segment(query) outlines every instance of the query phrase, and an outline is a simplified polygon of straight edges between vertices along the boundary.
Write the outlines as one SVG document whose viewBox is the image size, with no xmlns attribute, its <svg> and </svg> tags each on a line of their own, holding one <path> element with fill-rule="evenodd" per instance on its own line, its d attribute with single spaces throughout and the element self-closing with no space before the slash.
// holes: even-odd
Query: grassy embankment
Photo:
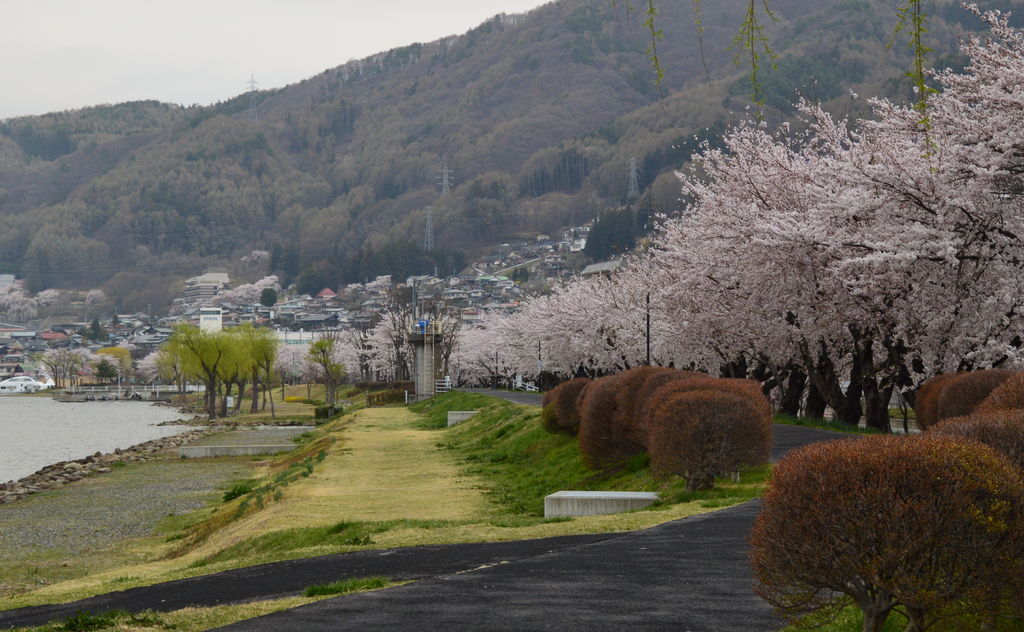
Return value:
<svg viewBox="0 0 1024 632">
<path fill-rule="evenodd" d="M 761 493 L 768 470 L 762 467 L 744 475 L 740 483 L 721 481 L 715 491 L 686 495 L 681 481 L 656 479 L 640 458 L 609 474 L 590 470 L 582 463 L 574 438 L 544 433 L 538 422 L 539 408 L 515 405 L 482 395 L 453 393 L 414 406 L 415 413 L 403 407 L 364 409 L 330 422 L 304 437 L 298 450 L 282 458 L 261 462 L 259 476 L 233 483 L 225 500 L 164 525 L 165 542 L 147 541 L 148 563 L 133 562 L 127 569 L 110 567 L 0 603 L 0 608 L 67 600 L 119 589 L 264 562 L 353 550 L 433 543 L 509 540 L 557 535 L 631 530 L 741 502 Z M 665 501 L 650 509 L 623 514 L 551 520 L 543 519 L 543 496 L 559 489 L 624 489 L 661 491 Z M 479 409 L 477 417 L 453 429 L 443 429 L 447 410 Z"/>
</svg>

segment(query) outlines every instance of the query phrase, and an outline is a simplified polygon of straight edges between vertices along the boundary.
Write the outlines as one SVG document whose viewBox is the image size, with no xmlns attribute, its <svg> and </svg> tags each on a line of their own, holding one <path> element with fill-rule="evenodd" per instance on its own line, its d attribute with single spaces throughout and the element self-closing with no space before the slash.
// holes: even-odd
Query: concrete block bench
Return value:
<svg viewBox="0 0 1024 632">
<path fill-rule="evenodd" d="M 555 517 L 578 516 L 618 513 L 647 507 L 659 499 L 658 494 L 654 492 L 589 491 L 560 491 L 545 497 L 544 501 L 545 517 Z"/>
<path fill-rule="evenodd" d="M 447 426 L 450 427 L 458 424 L 470 418 L 478 413 L 478 411 L 449 411 L 447 414 Z"/>
<path fill-rule="evenodd" d="M 291 451 L 297 446 L 292 442 L 291 444 L 262 445 L 213 445 L 185 446 L 179 447 L 178 453 L 180 458 L 194 458 L 224 456 L 245 456 L 274 454 Z"/>
</svg>

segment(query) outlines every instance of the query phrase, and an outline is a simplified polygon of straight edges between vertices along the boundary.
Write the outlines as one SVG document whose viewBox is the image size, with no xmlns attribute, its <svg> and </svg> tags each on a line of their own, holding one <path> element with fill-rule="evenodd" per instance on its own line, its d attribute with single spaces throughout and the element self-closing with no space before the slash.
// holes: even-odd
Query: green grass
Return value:
<svg viewBox="0 0 1024 632">
<path fill-rule="evenodd" d="M 355 578 L 336 582 L 328 584 L 320 584 L 307 587 L 305 591 L 305 596 L 310 597 L 329 595 L 339 595 L 346 594 L 362 590 L 369 590 L 387 587 L 390 583 L 387 578 L 379 576 L 364 578 Z"/>
<path fill-rule="evenodd" d="M 858 632 L 862 629 L 863 615 L 859 608 L 853 605 L 849 605 L 841 610 L 833 619 L 829 620 L 819 616 L 810 616 L 798 623 L 783 628 L 780 632 L 795 632 L 811 629 L 822 632 Z M 907 626 L 907 621 L 903 616 L 897 613 L 891 613 L 882 628 L 882 632 L 904 632 Z"/>
<path fill-rule="evenodd" d="M 810 427 L 844 433 L 851 434 L 882 434 L 882 431 L 872 428 L 862 428 L 858 426 L 847 424 L 840 421 L 810 418 L 797 418 L 783 414 L 777 414 L 774 419 L 776 423 L 791 425 Z"/>
<path fill-rule="evenodd" d="M 434 528 L 456 524 L 452 521 L 436 520 L 415 520 L 398 519 L 372 522 L 358 521 L 343 521 L 333 525 L 318 527 L 306 527 L 275 531 L 239 542 L 212 555 L 192 563 L 191 567 L 201 567 L 213 563 L 241 559 L 258 558 L 279 559 L 287 556 L 289 552 L 317 547 L 352 547 L 369 546 L 374 543 L 372 536 L 399 528 Z"/>
<path fill-rule="evenodd" d="M 410 406 L 414 411 L 425 415 L 428 427 L 440 427 L 448 410 L 479 410 L 479 415 L 447 431 L 439 446 L 456 451 L 468 474 L 482 478 L 487 482 L 489 496 L 502 513 L 524 516 L 543 516 L 543 499 L 547 495 L 560 490 L 617 490 L 658 491 L 663 499 L 653 507 L 697 500 L 706 508 L 725 507 L 757 497 L 762 492 L 770 471 L 767 465 L 743 473 L 738 483 L 724 480 L 717 481 L 715 489 L 694 493 L 685 493 L 685 481 L 677 477 L 656 477 L 650 472 L 646 455 L 639 456 L 615 468 L 605 471 L 592 470 L 583 462 L 575 437 L 548 433 L 541 428 L 539 407 L 522 406 L 484 395 L 463 393 L 450 393 Z"/>
<path fill-rule="evenodd" d="M 799 622 L 784 628 L 779 632 L 796 632 L 804 630 L 813 630 L 823 632 L 858 632 L 862 629 L 863 617 L 859 608 L 851 604 L 840 610 L 836 616 L 830 620 L 820 615 L 811 615 Z M 928 628 L 929 632 L 961 632 L 965 630 L 978 630 L 985 629 L 982 622 L 975 617 L 960 615 L 940 620 Z M 883 626 L 881 632 L 904 632 L 909 624 L 902 612 L 892 611 Z M 996 632 L 1024 632 L 1024 619 L 1000 619 L 992 630 Z"/>
<path fill-rule="evenodd" d="M 408 405 L 411 411 L 424 415 L 425 419 L 419 427 L 425 429 L 441 429 L 447 427 L 447 411 L 461 411 L 490 409 L 506 402 L 497 398 L 475 393 L 451 392 L 424 401 Z"/>
<path fill-rule="evenodd" d="M 224 493 L 222 498 L 223 502 L 227 502 L 236 498 L 240 497 L 253 491 L 255 488 L 258 481 L 255 479 L 247 479 L 234 484 L 226 491 Z"/>
</svg>

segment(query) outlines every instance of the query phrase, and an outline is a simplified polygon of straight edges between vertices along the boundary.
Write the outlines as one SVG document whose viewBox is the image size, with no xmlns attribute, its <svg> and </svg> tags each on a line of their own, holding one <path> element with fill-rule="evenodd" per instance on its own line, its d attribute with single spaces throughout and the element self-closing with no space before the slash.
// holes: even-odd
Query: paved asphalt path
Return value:
<svg viewBox="0 0 1024 632">
<path fill-rule="evenodd" d="M 742 505 L 589 544 L 453 576 L 441 577 L 390 589 L 340 597 L 227 626 L 220 630 L 265 632 L 339 630 L 463 630 L 486 631 L 583 630 L 704 631 L 759 632 L 778 629 L 782 623 L 752 591 L 746 552 L 746 533 L 757 512 L 758 500 Z"/>
<path fill-rule="evenodd" d="M 565 548 L 607 539 L 611 535 L 581 535 L 508 542 L 423 546 L 381 550 L 370 550 L 265 564 L 104 594 L 74 602 L 0 611 L 0 629 L 40 625 L 49 621 L 65 618 L 81 611 L 97 613 L 115 609 L 169 611 L 189 606 L 214 606 L 246 601 L 272 599 L 300 594 L 310 585 L 327 583 L 349 578 L 384 576 L 394 580 L 414 580 L 466 572 L 482 567 L 540 555 Z"/>
<path fill-rule="evenodd" d="M 96 613 L 111 609 L 168 611 L 191 605 L 202 606 L 295 595 L 311 584 L 380 574 L 395 580 L 415 579 L 415 583 L 390 589 L 340 597 L 228 626 L 221 629 L 257 631 L 363 629 L 419 630 L 442 629 L 485 630 L 619 630 L 628 625 L 644 630 L 698 631 L 703 630 L 767 631 L 777 629 L 782 623 L 753 592 L 745 538 L 759 509 L 758 499 L 734 507 L 625 534 L 574 536 L 513 542 L 445 545 L 359 552 L 268 564 L 107 594 L 71 603 L 0 611 L 0 628 L 36 625 L 85 610 Z M 847 436 L 810 428 L 776 425 L 773 460 L 798 445 Z M 541 397 L 536 394 L 477 390 L 521 404 L 539 405 Z"/>
</svg>

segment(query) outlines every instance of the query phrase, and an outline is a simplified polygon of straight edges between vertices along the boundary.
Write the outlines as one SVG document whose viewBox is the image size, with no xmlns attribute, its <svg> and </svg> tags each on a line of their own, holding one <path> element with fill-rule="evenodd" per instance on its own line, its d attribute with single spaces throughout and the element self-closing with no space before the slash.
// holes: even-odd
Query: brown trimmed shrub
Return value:
<svg viewBox="0 0 1024 632">
<path fill-rule="evenodd" d="M 1024 410 L 998 410 L 987 412 L 978 412 L 968 416 L 945 419 L 928 429 L 929 434 L 956 436 L 976 440 L 989 446 L 1001 453 L 1024 472 Z"/>
<path fill-rule="evenodd" d="M 1024 409 L 1024 373 L 1017 373 L 1006 380 L 992 391 L 976 408 L 975 412 L 985 412 Z"/>
<path fill-rule="evenodd" d="M 580 393 L 592 380 L 586 378 L 575 378 L 562 383 L 545 393 L 542 402 L 542 425 L 548 432 L 575 435 L 580 421 L 577 400 Z"/>
<path fill-rule="evenodd" d="M 709 383 L 714 380 L 686 380 L 668 384 L 657 391 L 657 399 L 652 405 L 653 415 L 648 446 L 652 469 L 659 473 L 674 473 L 687 479 L 687 491 L 712 488 L 715 476 L 767 461 L 770 454 L 773 427 L 770 413 L 748 394 L 710 388 L 690 388 L 696 381 Z"/>
<path fill-rule="evenodd" d="M 936 423 L 938 412 L 938 400 L 945 383 L 957 375 L 956 373 L 946 373 L 937 375 L 927 380 L 920 385 L 916 393 L 914 409 L 917 422 L 924 429 Z"/>
<path fill-rule="evenodd" d="M 648 381 L 662 374 L 674 372 L 672 368 L 651 366 L 640 366 L 625 371 L 619 374 L 617 394 L 615 423 L 622 431 L 628 442 L 635 445 L 646 446 L 647 441 L 646 425 L 641 422 L 640 408 L 642 403 L 640 398 L 641 392 Z"/>
<path fill-rule="evenodd" d="M 595 379 L 588 388 L 580 410 L 580 424 L 578 430 L 579 449 L 586 465 L 595 469 L 605 469 L 619 464 L 644 451 L 644 446 L 633 443 L 625 429 L 618 423 L 617 404 L 619 397 L 619 384 L 622 373 Z"/>
<path fill-rule="evenodd" d="M 708 378 L 707 374 L 685 370 L 672 369 L 650 375 L 638 390 L 634 401 L 635 421 L 642 436 L 649 436 L 652 412 L 650 408 L 655 393 L 663 386 L 670 383 L 697 378 Z"/>
<path fill-rule="evenodd" d="M 1008 379 L 1016 375 L 1016 371 L 994 369 L 957 374 L 954 378 L 943 383 L 938 399 L 936 422 L 944 419 L 969 415 L 999 386 Z"/>
<path fill-rule="evenodd" d="M 595 380 L 589 379 L 587 383 L 582 388 L 577 395 L 575 405 L 577 413 L 582 420 L 582 413 L 583 403 L 587 395 Z"/>
<path fill-rule="evenodd" d="M 815 612 L 834 613 L 851 599 L 864 612 L 864 631 L 879 631 L 892 608 L 901 605 L 913 621 L 910 629 L 925 630 L 936 614 L 952 606 L 964 607 L 990 619 L 1022 585 L 1019 558 L 1024 551 L 1024 478 L 1006 458 L 984 444 L 961 438 L 928 433 L 915 437 L 876 436 L 819 443 L 794 450 L 776 466 L 750 537 L 750 556 L 759 594 L 793 621 Z"/>
<path fill-rule="evenodd" d="M 763 414 L 771 417 L 772 413 L 771 404 L 763 394 L 759 383 L 755 380 L 735 378 L 716 378 L 702 374 L 695 374 L 686 379 L 671 381 L 671 391 L 676 393 L 695 390 L 704 390 L 708 389 L 735 394 L 746 399 Z M 651 402 L 656 402 L 659 394 L 657 390 L 653 392 Z"/>
</svg>

